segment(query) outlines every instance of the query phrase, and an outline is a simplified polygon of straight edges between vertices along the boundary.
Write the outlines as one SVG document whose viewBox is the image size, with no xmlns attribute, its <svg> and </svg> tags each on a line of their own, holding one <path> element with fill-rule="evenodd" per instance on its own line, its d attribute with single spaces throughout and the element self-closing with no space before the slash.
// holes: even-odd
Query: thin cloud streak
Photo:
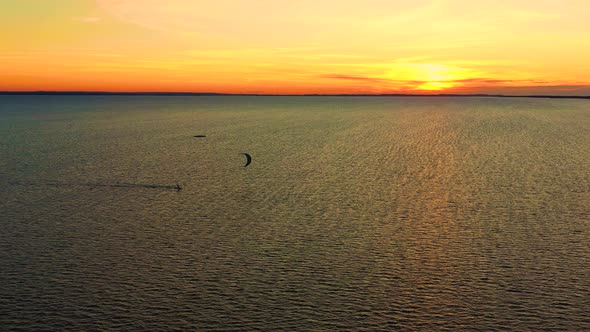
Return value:
<svg viewBox="0 0 590 332">
<path fill-rule="evenodd" d="M 332 74 L 328 74 L 326 75 L 321 75 L 317 77 L 322 78 L 330 79 L 343 80 L 356 81 L 375 82 L 390 82 L 392 81 L 387 79 L 368 77 L 358 76 L 346 75 Z"/>
<path fill-rule="evenodd" d="M 320 78 L 342 80 L 361 81 L 374 82 L 393 83 L 416 84 L 424 84 L 433 81 L 431 80 L 400 80 L 372 77 L 338 74 L 325 74 L 317 76 Z M 454 83 L 474 84 L 483 83 L 497 84 L 516 83 L 533 83 L 546 84 L 550 82 L 530 79 L 509 80 L 507 79 L 479 78 L 469 78 L 465 79 L 459 79 L 437 80 L 435 82 Z M 570 86 L 575 87 L 579 85 L 553 85 L 556 86 Z"/>
<path fill-rule="evenodd" d="M 77 18 L 73 18 L 73 20 L 81 22 L 90 23 L 96 23 L 101 21 L 103 19 L 99 17 L 75 17 Z"/>
</svg>

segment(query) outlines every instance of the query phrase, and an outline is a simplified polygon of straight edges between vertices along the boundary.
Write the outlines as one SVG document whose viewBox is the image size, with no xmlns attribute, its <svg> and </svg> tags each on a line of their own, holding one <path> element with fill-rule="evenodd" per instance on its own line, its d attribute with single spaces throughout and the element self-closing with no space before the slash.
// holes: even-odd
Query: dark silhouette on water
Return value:
<svg viewBox="0 0 590 332">
<path fill-rule="evenodd" d="M 205 135 L 195 135 L 192 137 L 199 138 L 204 138 L 207 136 Z"/>
<path fill-rule="evenodd" d="M 247 160 L 245 165 L 243 166 L 246 167 L 250 165 L 252 161 L 252 157 L 247 153 L 243 153 L 246 157 Z"/>
<path fill-rule="evenodd" d="M 174 185 L 148 184 L 134 183 L 118 182 L 114 184 L 96 183 L 70 183 L 64 182 L 50 181 L 44 182 L 38 181 L 32 182 L 9 182 L 10 185 L 27 186 L 41 186 L 64 187 L 90 187 L 91 189 L 99 187 L 106 188 L 128 188 L 132 189 L 136 188 L 151 189 L 172 190 L 181 191 L 183 188 L 177 183 Z"/>
</svg>

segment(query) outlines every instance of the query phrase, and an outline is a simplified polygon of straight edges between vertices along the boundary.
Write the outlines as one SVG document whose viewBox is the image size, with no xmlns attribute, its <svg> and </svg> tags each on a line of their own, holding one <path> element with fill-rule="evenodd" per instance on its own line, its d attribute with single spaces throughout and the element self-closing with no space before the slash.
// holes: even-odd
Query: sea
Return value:
<svg viewBox="0 0 590 332">
<path fill-rule="evenodd" d="M 590 100 L 480 97 L 174 96 L 42 96 L 0 95 L 0 331 L 567 331 L 590 331 Z"/>
</svg>

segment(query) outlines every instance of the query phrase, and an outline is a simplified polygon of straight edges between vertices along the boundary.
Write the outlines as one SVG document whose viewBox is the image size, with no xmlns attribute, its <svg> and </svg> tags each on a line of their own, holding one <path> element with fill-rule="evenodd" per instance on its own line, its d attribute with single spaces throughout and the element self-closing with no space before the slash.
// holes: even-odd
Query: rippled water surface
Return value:
<svg viewBox="0 0 590 332">
<path fill-rule="evenodd" d="M 286 330 L 290 331 L 357 330 L 590 330 L 590 100 L 476 98 L 246 97 L 168 97 L 0 96 L 0 331 L 66 330 L 71 331 L 116 330 Z M 244 151 L 253 156 L 253 163 L 245 169 Z M 179 182 L 182 192 L 169 188 Z"/>
</svg>

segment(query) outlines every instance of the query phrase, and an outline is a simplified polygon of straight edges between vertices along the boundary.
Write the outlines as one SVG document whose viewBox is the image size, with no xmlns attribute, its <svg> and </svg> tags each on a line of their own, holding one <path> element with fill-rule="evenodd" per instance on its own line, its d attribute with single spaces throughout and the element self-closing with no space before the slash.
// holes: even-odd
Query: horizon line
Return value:
<svg viewBox="0 0 590 332">
<path fill-rule="evenodd" d="M 517 95 L 495 94 L 484 94 L 480 93 L 474 94 L 457 94 L 447 93 L 431 94 L 409 93 L 396 93 L 374 94 L 367 93 L 353 94 L 283 94 L 261 93 L 229 93 L 207 92 L 139 92 L 123 91 L 119 92 L 115 91 L 50 91 L 39 90 L 37 91 L 0 91 L 0 95 L 72 95 L 117 96 L 115 95 L 124 96 L 277 96 L 294 97 L 298 96 L 305 97 L 323 96 L 328 97 L 489 97 L 522 98 L 540 98 L 563 99 L 590 99 L 590 96 L 578 95 L 569 96 L 567 95 Z"/>
</svg>

